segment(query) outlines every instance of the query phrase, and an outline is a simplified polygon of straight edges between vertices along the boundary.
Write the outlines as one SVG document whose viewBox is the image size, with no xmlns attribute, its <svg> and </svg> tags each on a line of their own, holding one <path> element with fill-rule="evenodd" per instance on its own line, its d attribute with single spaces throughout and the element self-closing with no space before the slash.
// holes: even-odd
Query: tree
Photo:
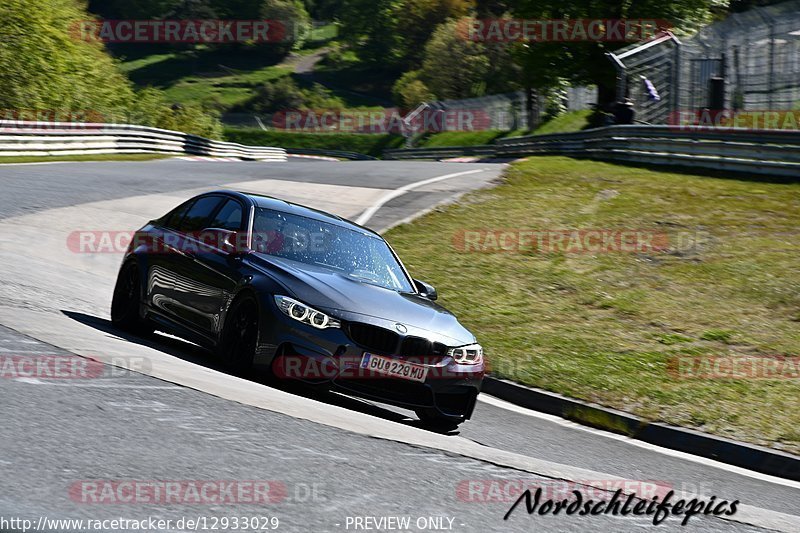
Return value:
<svg viewBox="0 0 800 533">
<path fill-rule="evenodd" d="M 213 0 L 212 5 L 221 18 L 232 19 L 254 20 L 259 18 L 265 2 L 262 0 Z"/>
<path fill-rule="evenodd" d="M 435 96 L 431 91 L 419 77 L 419 71 L 409 71 L 402 76 L 394 85 L 392 91 L 392 95 L 395 102 L 405 109 L 411 109 L 416 108 L 421 103 L 435 100 Z"/>
<path fill-rule="evenodd" d="M 107 19 L 142 19 L 159 18 L 175 9 L 184 0 L 89 0 L 88 4 L 88 8 L 91 12 L 99 15 Z"/>
<path fill-rule="evenodd" d="M 341 11 L 348 0 L 316 0 L 314 1 L 306 1 L 304 4 L 306 9 L 314 20 L 332 20 L 338 17 L 339 12 Z"/>
<path fill-rule="evenodd" d="M 439 99 L 456 98 L 464 98 L 481 95 L 484 91 L 485 80 L 491 69 L 489 59 L 482 44 L 462 38 L 457 31 L 457 21 L 452 21 L 439 26 L 426 46 L 420 77 Z"/>
<path fill-rule="evenodd" d="M 167 19 L 207 20 L 218 18 L 216 12 L 212 4 L 211 0 L 182 0 L 163 16 Z"/>
<path fill-rule="evenodd" d="M 134 97 L 129 81 L 118 70 L 112 59 L 106 54 L 102 43 L 81 40 L 78 23 L 91 17 L 73 0 L 6 0 L 0 11 L 0 87 L 0 108 L 78 111 L 90 111 L 103 114 L 128 106 Z"/>
<path fill-rule="evenodd" d="M 473 0 L 352 0 L 342 4 L 338 16 L 341 26 L 341 35 L 358 54 L 360 58 L 374 65 L 379 65 L 404 68 L 417 68 L 421 61 L 424 47 L 437 27 L 449 19 L 463 16 L 473 8 L 474 4 Z"/>
<path fill-rule="evenodd" d="M 260 18 L 273 21 L 277 21 L 283 25 L 287 40 L 286 43 L 287 52 L 293 47 L 300 47 L 305 40 L 308 34 L 310 26 L 310 21 L 309 16 L 304 7 L 298 0 L 265 0 L 259 13 Z"/>
<path fill-rule="evenodd" d="M 462 31 L 464 20 L 452 20 L 439 26 L 425 47 L 419 79 L 439 98 L 463 98 L 510 91 L 518 88 L 519 70 L 514 63 L 511 49 L 507 43 L 486 43 L 467 40 Z"/>
<path fill-rule="evenodd" d="M 106 122 L 132 121 L 136 123 L 218 137 L 221 133 L 218 119 L 196 106 L 187 106 L 172 110 L 162 91 L 148 89 L 135 93 L 129 81 L 120 71 L 101 43 L 81 39 L 78 23 L 90 18 L 88 13 L 80 9 L 74 0 L 7 0 L 0 8 L 0 66 L 0 109 L 13 110 L 24 117 L 32 112 L 46 117 L 83 116 L 93 121 Z"/>
<path fill-rule="evenodd" d="M 402 37 L 398 30 L 403 12 L 403 0 L 352 0 L 343 5 L 339 17 L 341 24 L 341 31 L 340 35 L 359 56 L 364 61 L 370 64 L 383 66 L 396 65 L 403 58 Z"/>
<path fill-rule="evenodd" d="M 416 66 L 420 63 L 425 46 L 438 26 L 452 18 L 460 18 L 467 15 L 474 6 L 472 1 L 468 0 L 405 0 L 403 4 L 403 16 L 401 20 L 401 27 L 394 29 L 402 34 L 403 60 L 406 66 Z"/>
</svg>

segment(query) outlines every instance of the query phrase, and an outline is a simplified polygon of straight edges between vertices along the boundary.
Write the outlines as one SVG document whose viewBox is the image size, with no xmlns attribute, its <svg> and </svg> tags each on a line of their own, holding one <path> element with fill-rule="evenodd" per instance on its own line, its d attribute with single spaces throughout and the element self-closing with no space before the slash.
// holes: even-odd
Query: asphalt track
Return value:
<svg viewBox="0 0 800 533">
<path fill-rule="evenodd" d="M 417 529 L 417 518 L 438 517 L 453 531 L 638 531 L 642 529 L 696 531 L 800 531 L 800 485 L 648 445 L 514 407 L 488 397 L 479 402 L 474 418 L 452 434 L 442 435 L 424 429 L 404 410 L 336 395 L 282 389 L 225 374 L 201 349 L 167 336 L 145 339 L 121 335 L 108 324 L 109 299 L 120 257 L 119 253 L 76 253 L 67 246 L 68 235 L 79 230 L 129 231 L 195 193 L 224 186 L 273 194 L 356 219 L 370 213 L 367 225 L 380 230 L 473 188 L 490 185 L 502 169 L 501 165 L 409 162 L 325 162 L 294 159 L 287 163 L 227 163 L 164 160 L 120 163 L 75 163 L 0 166 L 0 325 L 0 354 L 21 356 L 55 354 L 88 356 L 119 366 L 132 366 L 140 373 L 106 367 L 102 378 L 88 380 L 0 379 L 0 474 L 0 518 L 106 518 L 276 516 L 281 520 L 277 531 L 354 531 L 354 517 L 410 516 L 412 527 L 403 531 L 434 530 L 429 523 Z M 681 493 L 741 501 L 740 511 L 731 518 L 693 517 L 685 528 L 673 517 L 655 526 L 649 517 L 528 516 L 520 507 L 507 522 L 502 519 L 514 498 L 487 498 L 487 491 L 461 492 L 464 487 L 492 488 L 520 481 L 531 487 L 553 487 L 553 479 L 612 487 L 624 480 L 633 491 L 657 483 Z M 89 503 L 69 489 L 104 480 L 271 480 L 285 489 L 285 495 L 269 505 L 246 503 Z"/>
</svg>

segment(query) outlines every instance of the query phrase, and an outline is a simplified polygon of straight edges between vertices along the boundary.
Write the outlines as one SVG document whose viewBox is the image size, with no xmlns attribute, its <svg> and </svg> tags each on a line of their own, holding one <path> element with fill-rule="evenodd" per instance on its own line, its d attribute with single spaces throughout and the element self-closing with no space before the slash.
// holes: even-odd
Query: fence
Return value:
<svg viewBox="0 0 800 533">
<path fill-rule="evenodd" d="M 501 130 L 514 130 L 527 128 L 527 114 L 525 93 L 521 91 L 467 99 L 449 100 L 444 100 L 439 103 L 443 108 L 452 111 L 477 111 L 489 117 L 491 125 L 486 129 Z M 552 100 L 559 100 L 560 107 L 569 111 L 574 111 L 592 108 L 597 98 L 597 87 L 582 87 L 569 87 L 564 90 L 557 91 L 548 98 Z M 540 98 L 538 104 L 540 113 L 545 112 L 547 98 Z"/>
<path fill-rule="evenodd" d="M 0 157 L 21 156 L 53 156 L 154 153 L 159 154 L 186 154 L 217 157 L 232 157 L 247 160 L 270 161 L 287 161 L 287 153 L 283 148 L 245 146 L 240 144 L 212 140 L 184 133 L 141 126 L 120 124 L 54 123 L 0 121 Z"/>
<path fill-rule="evenodd" d="M 512 158 L 534 155 L 564 155 L 616 161 L 684 166 L 696 168 L 742 172 L 753 174 L 800 177 L 800 131 L 770 131 L 752 132 L 748 130 L 723 132 L 714 128 L 697 128 L 687 131 L 665 126 L 635 126 L 613 126 L 572 133 L 505 138 L 492 145 L 401 150 L 388 150 L 384 152 L 385 159 L 441 159 L 467 155 L 487 157 Z"/>
<path fill-rule="evenodd" d="M 487 119 L 481 123 L 481 129 L 504 130 L 523 129 L 527 127 L 527 114 L 525 93 L 521 91 L 465 99 L 451 99 L 433 102 L 429 104 L 432 108 L 450 111 L 467 111 Z M 224 113 L 221 118 L 226 126 L 242 128 L 256 128 L 268 130 L 302 132 L 302 129 L 292 130 L 283 130 L 275 125 L 275 119 L 279 114 Z M 593 106 L 597 98 L 597 90 L 594 86 L 582 87 L 569 87 L 552 96 L 552 99 L 559 99 L 562 108 L 569 111 L 588 109 Z M 540 112 L 545 112 L 546 98 L 540 98 Z M 367 129 L 363 131 L 355 130 L 351 133 L 375 133 L 374 130 Z M 395 112 L 400 113 L 399 109 L 385 108 L 383 112 Z M 317 110 L 320 114 L 326 110 Z"/>
<path fill-rule="evenodd" d="M 617 95 L 633 99 L 637 112 L 637 118 L 652 123 L 667 123 L 672 112 L 696 111 L 701 109 L 758 110 L 787 110 L 800 108 L 800 0 L 794 0 L 730 15 L 724 20 L 705 27 L 692 37 L 678 40 L 663 40 L 654 46 L 650 43 L 633 45 L 609 54 L 623 69 Z M 645 80 L 650 81 L 659 98 L 654 97 Z"/>
</svg>

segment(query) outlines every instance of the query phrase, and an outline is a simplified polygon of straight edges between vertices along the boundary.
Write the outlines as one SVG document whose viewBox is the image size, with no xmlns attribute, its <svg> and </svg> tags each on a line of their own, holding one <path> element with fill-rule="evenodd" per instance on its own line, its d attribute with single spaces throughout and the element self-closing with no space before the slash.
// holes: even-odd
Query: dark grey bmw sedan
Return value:
<svg viewBox="0 0 800 533">
<path fill-rule="evenodd" d="M 412 409 L 425 423 L 452 426 L 470 418 L 485 374 L 483 352 L 474 335 L 461 325 L 454 315 L 436 303 L 437 293 L 428 283 L 413 279 L 388 243 L 379 234 L 335 215 L 266 196 L 223 190 L 195 196 L 136 232 L 122 262 L 112 300 L 112 321 L 121 328 L 144 334 L 158 328 L 210 348 L 239 374 L 259 367 L 280 379 L 293 379 Z"/>
</svg>

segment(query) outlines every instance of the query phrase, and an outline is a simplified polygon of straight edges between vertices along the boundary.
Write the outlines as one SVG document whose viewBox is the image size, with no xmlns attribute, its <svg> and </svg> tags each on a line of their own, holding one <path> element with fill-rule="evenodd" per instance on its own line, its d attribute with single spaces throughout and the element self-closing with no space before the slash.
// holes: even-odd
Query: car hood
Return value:
<svg viewBox="0 0 800 533">
<path fill-rule="evenodd" d="M 420 329 L 450 338 L 460 343 L 474 342 L 475 336 L 461 325 L 453 314 L 443 307 L 428 299 L 415 294 L 402 293 L 353 279 L 330 269 L 252 252 L 250 256 L 254 265 L 267 272 L 290 291 L 290 295 L 311 306 L 347 320 L 358 320 L 354 315 L 361 315 L 395 323 L 401 323 L 410 329 Z"/>
</svg>

